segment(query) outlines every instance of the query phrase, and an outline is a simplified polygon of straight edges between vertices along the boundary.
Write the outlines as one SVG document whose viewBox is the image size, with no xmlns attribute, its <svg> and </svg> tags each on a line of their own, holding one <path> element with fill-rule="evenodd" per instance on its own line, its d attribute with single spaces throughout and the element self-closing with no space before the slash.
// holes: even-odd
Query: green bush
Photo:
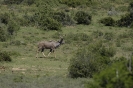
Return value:
<svg viewBox="0 0 133 88">
<path fill-rule="evenodd" d="M 0 62 L 3 61 L 12 61 L 12 60 L 8 52 L 4 51 L 0 51 Z"/>
<path fill-rule="evenodd" d="M 10 20 L 8 24 L 8 26 L 7 30 L 10 35 L 13 35 L 13 33 L 18 31 L 20 29 L 20 25 L 15 22 L 16 21 Z"/>
<path fill-rule="evenodd" d="M 37 23 L 40 28 L 44 30 L 60 30 L 62 25 L 61 24 L 61 23 L 54 19 L 53 16 L 54 12 L 53 11 L 49 6 L 45 5 L 46 6 L 41 6 L 37 7 L 39 8 L 37 12 L 36 11 L 33 17 L 35 19 L 33 19 L 35 23 Z"/>
<path fill-rule="evenodd" d="M 117 21 L 117 25 L 121 27 L 125 26 L 126 27 L 130 26 L 132 24 L 133 20 L 133 13 L 128 13 L 130 14 L 127 14 L 121 17 L 121 19 Z"/>
<path fill-rule="evenodd" d="M 61 28 L 61 24 L 57 21 L 52 18 L 48 17 L 44 19 L 39 23 L 39 24 L 41 28 L 41 29 L 46 30 L 60 30 Z"/>
<path fill-rule="evenodd" d="M 94 73 L 100 72 L 100 71 L 104 69 L 111 64 L 110 57 L 114 56 L 115 55 L 113 50 L 113 53 L 112 50 L 108 49 L 106 49 L 103 45 L 102 47 L 102 42 L 95 42 L 95 44 L 90 44 L 89 46 L 82 48 L 84 49 L 79 49 L 76 54 L 70 61 L 69 70 L 68 68 L 69 72 L 69 76 L 73 78 L 84 77 L 92 77 Z"/>
<path fill-rule="evenodd" d="M 109 17 L 106 17 L 102 19 L 100 21 L 98 21 L 106 26 L 114 26 L 115 24 L 115 20 L 113 18 Z"/>
<path fill-rule="evenodd" d="M 56 12 L 53 14 L 53 18 L 62 24 L 62 25 L 67 26 L 74 25 L 74 22 L 70 16 L 64 12 Z"/>
<path fill-rule="evenodd" d="M 102 47 L 99 52 L 101 52 L 99 53 L 103 56 L 109 57 L 113 57 L 116 53 L 116 49 L 113 47 Z"/>
<path fill-rule="evenodd" d="M 84 24 L 89 25 L 91 22 L 91 17 L 92 19 L 91 15 L 83 11 L 78 11 L 75 15 L 74 19 L 76 20 L 78 24 Z"/>
</svg>

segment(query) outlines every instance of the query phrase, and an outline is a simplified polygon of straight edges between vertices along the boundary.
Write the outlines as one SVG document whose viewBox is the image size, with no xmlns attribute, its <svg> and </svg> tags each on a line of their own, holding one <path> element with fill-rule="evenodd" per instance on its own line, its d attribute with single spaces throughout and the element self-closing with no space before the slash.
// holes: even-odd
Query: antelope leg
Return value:
<svg viewBox="0 0 133 88">
<path fill-rule="evenodd" d="M 43 53 L 45 52 L 42 52 L 43 56 L 45 57 L 47 56 Z"/>
<path fill-rule="evenodd" d="M 51 53 L 50 51 L 48 54 L 48 57 Z"/>
</svg>

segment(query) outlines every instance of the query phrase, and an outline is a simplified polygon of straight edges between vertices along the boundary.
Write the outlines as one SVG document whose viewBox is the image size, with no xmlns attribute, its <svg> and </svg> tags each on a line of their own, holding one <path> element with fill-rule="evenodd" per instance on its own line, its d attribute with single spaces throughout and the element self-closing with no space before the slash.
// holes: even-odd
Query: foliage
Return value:
<svg viewBox="0 0 133 88">
<path fill-rule="evenodd" d="M 100 21 L 98 21 L 106 26 L 114 26 L 115 24 L 115 20 L 111 17 L 106 17 L 102 19 Z"/>
<path fill-rule="evenodd" d="M 128 68 L 127 70 L 127 65 L 126 65 L 127 63 L 126 58 L 122 57 L 120 58 L 119 59 L 119 60 L 114 62 L 113 64 L 104 70 L 99 73 L 100 74 L 95 74 L 94 79 L 94 81 L 88 84 L 88 88 L 132 88 L 133 84 L 132 85 L 133 78 L 133 74 L 129 72 Z M 133 60 L 132 61 L 133 63 Z"/>
<path fill-rule="evenodd" d="M 70 77 L 74 78 L 83 77 L 92 77 L 94 73 L 98 72 L 105 68 L 106 68 L 106 66 L 110 65 L 111 62 L 109 58 L 115 55 L 116 54 L 112 53 L 113 52 L 109 50 L 111 49 L 106 49 L 103 45 L 102 47 L 102 43 L 100 42 L 98 42 L 94 44 L 91 44 L 87 47 L 82 48 L 84 49 L 79 49 L 76 54 L 75 57 L 72 58 L 70 62 L 69 69 L 69 73 Z"/>
<path fill-rule="evenodd" d="M 0 62 L 3 61 L 12 61 L 12 60 L 8 52 L 4 51 L 0 51 Z"/>
<path fill-rule="evenodd" d="M 91 17 L 92 19 L 91 15 L 83 11 L 78 11 L 75 15 L 74 19 L 76 20 L 78 24 L 84 24 L 89 25 L 91 22 Z"/>
</svg>

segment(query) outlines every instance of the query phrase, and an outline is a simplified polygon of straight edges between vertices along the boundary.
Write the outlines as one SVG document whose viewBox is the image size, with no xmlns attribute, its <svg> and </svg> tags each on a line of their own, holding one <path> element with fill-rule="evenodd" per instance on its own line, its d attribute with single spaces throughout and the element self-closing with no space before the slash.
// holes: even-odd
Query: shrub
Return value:
<svg viewBox="0 0 133 88">
<path fill-rule="evenodd" d="M 8 52 L 4 51 L 0 51 L 0 62 L 3 61 L 12 61 L 12 60 Z"/>
<path fill-rule="evenodd" d="M 128 13 L 130 14 L 127 14 L 121 17 L 121 19 L 117 21 L 117 25 L 121 27 L 123 26 L 127 27 L 131 25 L 133 21 L 133 14 L 132 13 Z"/>
<path fill-rule="evenodd" d="M 1 23 L 8 24 L 8 23 L 10 19 L 10 14 L 8 13 L 3 13 L 1 14 L 0 15 L 0 19 Z"/>
<path fill-rule="evenodd" d="M 76 54 L 70 61 L 69 70 L 68 68 L 70 77 L 74 78 L 83 77 L 92 77 L 94 73 L 95 73 L 99 72 L 105 68 L 109 65 L 110 65 L 111 62 L 109 58 L 113 56 L 114 56 L 114 52 L 113 54 L 111 49 L 111 52 L 110 50 L 106 50 L 106 49 L 103 45 L 102 47 L 102 42 L 97 42 L 94 44 L 90 44 L 89 46 L 82 48 L 84 49 L 79 49 Z M 101 52 L 104 51 L 104 53 Z"/>
<path fill-rule="evenodd" d="M 60 30 L 61 28 L 61 24 L 57 21 L 52 18 L 48 17 L 44 19 L 39 23 L 39 24 L 41 28 L 41 29 L 46 30 Z"/>
<path fill-rule="evenodd" d="M 100 21 L 98 21 L 106 26 L 114 26 L 115 24 L 115 20 L 113 18 L 109 17 L 106 17 L 102 19 Z"/>
<path fill-rule="evenodd" d="M 113 57 L 116 53 L 116 49 L 113 47 L 102 47 L 99 52 L 101 52 L 99 53 L 103 56 L 109 57 Z"/>
<path fill-rule="evenodd" d="M 20 29 L 20 27 L 15 21 L 11 20 L 12 21 L 9 21 L 7 30 L 10 35 L 14 35 L 12 34 Z"/>
<path fill-rule="evenodd" d="M 91 15 L 83 11 L 78 11 L 75 15 L 74 19 L 76 20 L 78 24 L 84 24 L 89 25 L 91 22 L 91 17 L 92 19 Z"/>
<path fill-rule="evenodd" d="M 74 22 L 70 16 L 64 12 L 56 12 L 53 14 L 53 18 L 62 24 L 62 25 L 66 26 L 70 25 L 69 26 L 74 24 Z"/>
<path fill-rule="evenodd" d="M 53 18 L 53 13 L 50 7 L 46 5 L 47 6 L 39 6 L 39 7 L 38 11 L 34 14 L 33 19 L 34 17 L 33 21 L 34 19 L 35 23 L 37 23 L 40 28 L 44 30 L 60 30 L 62 25 L 60 25 L 62 24 Z"/>
</svg>

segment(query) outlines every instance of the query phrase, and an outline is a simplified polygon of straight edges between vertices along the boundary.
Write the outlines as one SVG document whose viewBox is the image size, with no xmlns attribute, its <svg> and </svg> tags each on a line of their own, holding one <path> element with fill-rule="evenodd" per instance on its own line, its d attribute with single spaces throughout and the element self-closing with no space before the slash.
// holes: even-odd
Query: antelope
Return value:
<svg viewBox="0 0 133 88">
<path fill-rule="evenodd" d="M 37 59 L 38 57 L 39 50 L 41 53 L 42 51 L 43 56 L 46 57 L 46 55 L 44 53 L 44 49 L 50 49 L 50 53 L 49 51 L 48 56 L 53 52 L 54 54 L 55 49 L 59 47 L 63 42 L 63 37 L 61 37 L 60 41 L 42 41 L 38 43 L 38 48 L 36 56 Z M 56 59 L 56 56 L 55 57 Z"/>
</svg>

